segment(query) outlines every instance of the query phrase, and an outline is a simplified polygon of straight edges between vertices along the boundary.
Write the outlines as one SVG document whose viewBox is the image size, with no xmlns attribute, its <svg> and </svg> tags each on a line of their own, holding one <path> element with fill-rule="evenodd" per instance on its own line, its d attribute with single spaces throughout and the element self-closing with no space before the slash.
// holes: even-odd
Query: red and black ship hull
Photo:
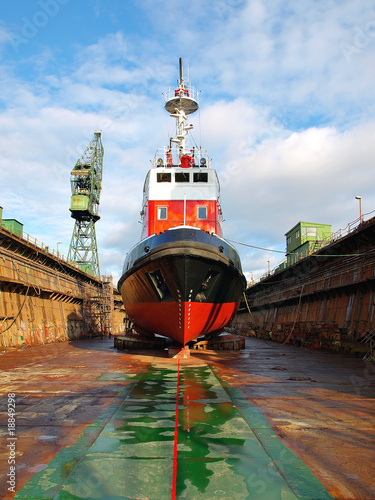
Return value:
<svg viewBox="0 0 375 500">
<path fill-rule="evenodd" d="M 128 315 L 137 331 L 150 334 L 157 333 L 175 340 L 183 345 L 199 336 L 220 330 L 236 315 L 246 282 L 241 270 L 240 259 L 234 247 L 218 236 L 195 228 L 181 227 L 168 230 L 158 235 L 154 235 L 142 241 L 131 250 L 125 261 L 123 274 L 118 285 Z"/>
</svg>

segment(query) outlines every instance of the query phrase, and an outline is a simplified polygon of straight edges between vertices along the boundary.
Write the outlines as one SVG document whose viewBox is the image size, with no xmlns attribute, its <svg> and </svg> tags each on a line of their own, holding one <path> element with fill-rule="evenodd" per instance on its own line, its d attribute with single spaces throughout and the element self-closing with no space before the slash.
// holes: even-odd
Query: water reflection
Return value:
<svg viewBox="0 0 375 500">
<path fill-rule="evenodd" d="M 240 446 L 244 445 L 244 439 L 222 437 L 224 427 L 235 416 L 237 411 L 234 405 L 229 401 L 221 401 L 227 397 L 210 370 L 206 368 L 186 368 L 181 371 L 180 390 L 183 408 L 180 412 L 180 428 L 178 436 L 178 452 L 177 497 L 179 497 L 187 487 L 188 482 L 195 486 L 199 492 L 204 493 L 210 483 L 210 477 L 214 475 L 214 471 L 208 466 L 215 462 L 223 461 L 223 457 L 214 456 L 218 444 L 225 447 L 232 445 Z"/>
</svg>

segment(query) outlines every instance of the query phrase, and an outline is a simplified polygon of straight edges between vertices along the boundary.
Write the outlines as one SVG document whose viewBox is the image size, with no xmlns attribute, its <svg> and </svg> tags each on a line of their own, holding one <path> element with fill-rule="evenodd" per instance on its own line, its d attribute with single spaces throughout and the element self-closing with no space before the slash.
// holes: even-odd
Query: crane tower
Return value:
<svg viewBox="0 0 375 500">
<path fill-rule="evenodd" d="M 99 278 L 100 278 L 100 272 L 95 227 L 95 223 L 101 218 L 98 214 L 99 208 L 100 195 L 102 184 L 103 156 L 104 152 L 101 140 L 101 132 L 96 131 L 92 140 L 80 159 L 78 160 L 71 173 L 71 188 L 72 194 L 70 207 L 71 217 L 75 219 L 75 224 L 67 258 L 78 264 L 82 270 Z"/>
</svg>

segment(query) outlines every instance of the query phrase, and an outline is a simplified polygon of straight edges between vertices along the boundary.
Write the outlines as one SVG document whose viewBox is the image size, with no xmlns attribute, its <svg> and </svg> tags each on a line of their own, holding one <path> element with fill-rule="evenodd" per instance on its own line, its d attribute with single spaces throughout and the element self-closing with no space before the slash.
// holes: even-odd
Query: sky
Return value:
<svg viewBox="0 0 375 500">
<path fill-rule="evenodd" d="M 285 259 L 285 234 L 299 221 L 331 224 L 334 233 L 359 217 L 359 203 L 355 196 L 361 196 L 364 220 L 375 215 L 374 165 L 375 151 L 375 0 L 192 0 L 183 3 L 172 0 L 3 0 L 0 16 L 0 168 L 2 188 L 0 198 L 4 218 L 14 218 L 24 224 L 24 231 L 53 248 L 67 255 L 74 225 L 69 210 L 71 193 L 70 172 L 90 142 L 96 130 L 101 130 L 104 149 L 103 185 L 100 202 L 100 219 L 96 224 L 101 275 L 113 275 L 116 284 L 127 252 L 141 237 L 140 213 L 143 183 L 157 149 L 168 144 L 176 123 L 164 109 L 164 92 L 177 81 L 179 56 L 200 96 L 200 110 L 191 116 L 193 141 L 207 150 L 220 177 L 224 237 L 236 242 L 247 278 L 257 278 Z"/>
</svg>

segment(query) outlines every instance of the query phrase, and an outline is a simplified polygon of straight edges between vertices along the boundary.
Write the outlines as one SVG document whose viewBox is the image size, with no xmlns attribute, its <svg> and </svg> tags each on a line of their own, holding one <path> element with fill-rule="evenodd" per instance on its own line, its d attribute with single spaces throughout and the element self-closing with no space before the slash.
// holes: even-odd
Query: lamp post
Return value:
<svg viewBox="0 0 375 500">
<path fill-rule="evenodd" d="M 63 244 L 62 243 L 60 240 L 58 243 L 57 241 L 57 257 L 59 257 L 59 244 Z"/>
<path fill-rule="evenodd" d="M 361 196 L 355 196 L 355 199 L 359 200 L 359 204 L 360 218 L 360 223 L 361 225 L 363 221 L 362 210 L 362 200 Z"/>
<path fill-rule="evenodd" d="M 254 284 L 254 280 L 253 273 L 252 271 L 248 271 L 249 274 L 251 274 L 251 284 Z"/>
</svg>

